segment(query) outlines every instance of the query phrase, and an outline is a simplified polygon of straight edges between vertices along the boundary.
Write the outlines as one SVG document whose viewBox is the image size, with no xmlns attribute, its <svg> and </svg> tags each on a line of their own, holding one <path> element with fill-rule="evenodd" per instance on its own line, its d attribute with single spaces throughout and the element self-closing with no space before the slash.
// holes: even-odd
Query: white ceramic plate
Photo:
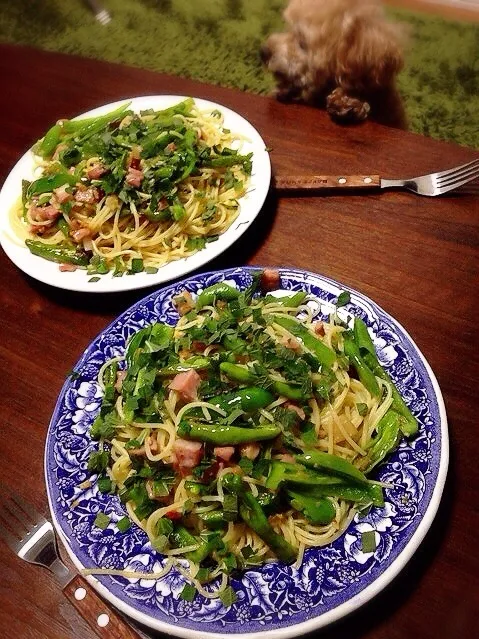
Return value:
<svg viewBox="0 0 479 639">
<path fill-rule="evenodd" d="M 26 152 L 14 167 L 6 180 L 0 193 L 0 243 L 7 255 L 15 265 L 31 277 L 50 285 L 69 290 L 94 293 L 115 292 L 144 288 L 176 279 L 201 267 L 222 253 L 244 234 L 260 211 L 269 189 L 271 177 L 271 167 L 266 145 L 257 131 L 244 117 L 224 106 L 194 97 L 197 107 L 203 110 L 219 109 L 224 116 L 224 126 L 236 134 L 244 135 L 245 141 L 242 147 L 242 153 L 253 152 L 253 165 L 250 185 L 247 193 L 240 201 L 240 214 L 233 224 L 217 241 L 209 243 L 206 247 L 193 255 L 170 263 L 160 268 L 156 274 L 139 273 L 131 276 L 113 277 L 111 273 L 100 277 L 100 281 L 92 282 L 87 281 L 92 277 L 85 270 L 79 269 L 74 272 L 61 272 L 57 264 L 31 254 L 21 239 L 15 235 L 10 222 L 10 213 L 21 195 L 22 179 L 30 180 L 34 179 L 34 156 L 31 149 Z M 158 110 L 166 108 L 184 100 L 186 96 L 164 95 L 129 98 L 102 106 L 83 114 L 78 117 L 88 117 L 109 112 L 127 102 L 131 102 L 131 108 L 136 111 L 152 108 Z"/>
</svg>

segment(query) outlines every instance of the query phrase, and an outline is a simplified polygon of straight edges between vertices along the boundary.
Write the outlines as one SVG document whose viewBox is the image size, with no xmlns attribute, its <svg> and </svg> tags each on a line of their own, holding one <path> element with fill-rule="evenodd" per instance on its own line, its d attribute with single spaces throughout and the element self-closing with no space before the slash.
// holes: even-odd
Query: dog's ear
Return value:
<svg viewBox="0 0 479 639">
<path fill-rule="evenodd" d="M 346 16 L 343 25 L 343 34 L 337 57 L 336 78 L 339 85 L 347 88 L 352 87 L 365 90 L 378 89 L 387 87 L 394 83 L 394 79 L 403 66 L 403 50 L 406 39 L 406 33 L 400 25 L 380 21 L 360 19 L 356 16 Z"/>
</svg>

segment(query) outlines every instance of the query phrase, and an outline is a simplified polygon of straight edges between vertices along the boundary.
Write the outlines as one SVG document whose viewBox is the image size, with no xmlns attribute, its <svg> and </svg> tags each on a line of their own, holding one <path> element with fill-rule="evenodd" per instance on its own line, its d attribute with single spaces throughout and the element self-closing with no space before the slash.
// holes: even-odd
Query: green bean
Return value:
<svg viewBox="0 0 479 639">
<path fill-rule="evenodd" d="M 205 357 L 201 357 L 197 356 L 199 357 L 194 357 L 179 363 L 178 364 L 165 367 L 162 368 L 157 371 L 157 375 L 161 377 L 166 377 L 171 376 L 194 369 L 195 370 L 203 370 L 211 366 L 211 360 Z"/>
<path fill-rule="evenodd" d="M 69 120 L 64 120 L 61 124 L 62 131 L 66 134 L 74 134 L 81 137 L 87 134 L 94 133 L 101 129 L 108 124 L 118 119 L 124 115 L 130 104 L 131 103 L 125 103 L 116 109 L 104 115 Z"/>
<path fill-rule="evenodd" d="M 239 294 L 239 290 L 231 286 L 224 282 L 218 282 L 203 290 L 199 295 L 196 301 L 196 306 L 197 310 L 201 310 L 205 306 L 214 305 L 217 300 L 226 301 L 230 301 L 238 298 Z"/>
<path fill-rule="evenodd" d="M 225 374 L 229 378 L 235 381 L 242 383 L 253 383 L 256 377 L 247 367 L 235 364 L 228 362 L 221 362 L 219 367 L 221 372 Z"/>
<path fill-rule="evenodd" d="M 287 563 L 293 562 L 297 555 L 296 550 L 280 535 L 276 533 L 270 524 L 266 515 L 258 502 L 251 493 L 244 491 L 241 496 L 240 515 L 243 520 L 269 547 L 274 552 L 278 559 Z"/>
<path fill-rule="evenodd" d="M 246 367 L 241 365 L 233 364 L 229 362 L 222 362 L 220 365 L 220 369 L 228 378 L 241 383 L 253 383 L 257 380 L 257 376 L 252 371 Z M 295 387 L 285 382 L 279 381 L 272 381 L 272 387 L 278 395 L 283 396 L 295 401 L 305 401 L 309 398 L 299 387 Z"/>
<path fill-rule="evenodd" d="M 62 131 L 62 127 L 56 123 L 50 128 L 42 139 L 35 145 L 34 150 L 43 158 L 50 158 L 53 154 L 60 141 Z"/>
<path fill-rule="evenodd" d="M 38 241 L 28 239 L 24 242 L 32 254 L 54 262 L 71 264 L 79 266 L 87 266 L 89 262 L 89 258 L 85 253 L 61 244 L 53 245 L 49 245 L 39 241 Z"/>
<path fill-rule="evenodd" d="M 314 496 L 319 497 L 327 496 L 341 498 L 350 501 L 359 503 L 363 505 L 371 504 L 380 507 L 384 505 L 384 500 L 383 491 L 380 485 L 371 483 L 367 486 L 355 486 L 351 484 L 341 483 L 343 484 L 325 485 L 317 485 L 308 489 L 308 493 Z"/>
<path fill-rule="evenodd" d="M 376 359 L 376 353 L 374 345 L 369 333 L 367 327 L 365 323 L 361 318 L 355 317 L 353 330 L 354 334 L 354 338 L 355 342 L 359 349 L 361 355 L 363 356 L 367 353 L 370 353 Z"/>
<path fill-rule="evenodd" d="M 380 364 L 376 356 L 373 357 L 371 354 L 367 354 L 363 358 L 376 376 L 386 381 L 391 385 L 392 393 L 392 403 L 391 408 L 405 418 L 400 422 L 400 428 L 405 436 L 410 436 L 415 435 L 418 431 L 418 422 L 404 401 L 389 375 L 387 373 Z"/>
<path fill-rule="evenodd" d="M 351 463 L 341 457 L 321 451 L 315 450 L 307 450 L 301 455 L 295 455 L 295 459 L 300 463 L 315 470 L 319 470 L 328 471 L 345 479 L 364 484 L 368 482 L 367 477 Z"/>
<path fill-rule="evenodd" d="M 277 297 L 273 295 L 266 295 L 263 300 L 264 303 L 274 303 L 281 306 L 291 308 L 296 308 L 304 302 L 307 297 L 307 293 L 301 291 L 292 295 Z"/>
<path fill-rule="evenodd" d="M 229 413 L 238 408 L 246 412 L 254 412 L 269 405 L 274 400 L 274 396 L 267 390 L 256 386 L 252 386 L 229 393 L 219 395 L 209 399 L 208 402 L 224 410 Z"/>
<path fill-rule="evenodd" d="M 383 460 L 387 455 L 395 450 L 401 438 L 401 423 L 405 418 L 390 408 L 377 424 L 377 435 L 371 440 L 371 447 L 368 452 L 368 456 L 371 460 L 367 470 L 369 471 Z"/>
<path fill-rule="evenodd" d="M 336 509 L 328 497 L 320 498 L 315 498 L 297 491 L 288 490 L 287 493 L 291 500 L 291 506 L 296 510 L 303 513 L 306 518 L 314 525 L 325 525 L 330 523 L 334 518 L 336 514 Z"/>
<path fill-rule="evenodd" d="M 303 325 L 294 318 L 285 316 L 273 315 L 274 322 L 283 327 L 296 337 L 301 340 L 305 348 L 312 352 L 318 360 L 320 364 L 327 367 L 331 367 L 336 360 L 336 353 L 324 343 L 318 339 Z"/>
<path fill-rule="evenodd" d="M 265 484 L 267 489 L 276 490 L 284 482 L 291 482 L 309 486 L 326 484 L 330 484 L 334 485 L 342 483 L 342 480 L 329 474 L 316 472 L 303 467 L 302 465 L 273 460 L 270 465 L 268 477 Z"/>
<path fill-rule="evenodd" d="M 219 509 L 213 511 L 202 513 L 198 515 L 199 518 L 205 525 L 209 530 L 219 530 L 224 528 L 228 525 L 228 521 L 223 510 Z"/>
<path fill-rule="evenodd" d="M 169 536 L 170 540 L 179 548 L 198 545 L 197 549 L 186 553 L 184 557 L 197 564 L 206 559 L 217 546 L 217 540 L 213 536 L 209 541 L 193 535 L 185 528 L 183 526 L 177 525 L 174 530 Z"/>
<path fill-rule="evenodd" d="M 223 488 L 229 492 L 235 494 L 240 494 L 243 489 L 243 481 L 240 475 L 231 472 L 224 475 L 221 481 Z"/>
<path fill-rule="evenodd" d="M 358 374 L 360 380 L 368 391 L 374 396 L 379 397 L 381 393 L 379 385 L 374 374 L 367 365 L 360 354 L 359 348 L 353 340 L 346 337 L 344 339 L 344 351 Z"/>
<path fill-rule="evenodd" d="M 219 446 L 233 445 L 275 439 L 281 432 L 281 428 L 273 424 L 270 424 L 259 427 L 249 428 L 245 428 L 227 425 L 200 423 L 190 423 L 182 422 L 178 427 L 177 432 L 180 437 L 185 437 Z"/>
<path fill-rule="evenodd" d="M 280 381 L 273 381 L 273 388 L 278 395 L 283 396 L 291 400 L 296 401 L 306 401 L 309 397 L 309 395 L 306 395 L 302 389 L 298 387 L 294 387 L 287 383 Z"/>
</svg>

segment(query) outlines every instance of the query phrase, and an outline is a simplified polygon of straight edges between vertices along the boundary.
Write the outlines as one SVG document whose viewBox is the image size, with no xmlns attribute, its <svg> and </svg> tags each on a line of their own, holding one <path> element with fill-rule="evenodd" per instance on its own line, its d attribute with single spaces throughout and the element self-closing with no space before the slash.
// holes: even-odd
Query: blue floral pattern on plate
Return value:
<svg viewBox="0 0 479 639">
<path fill-rule="evenodd" d="M 185 580 L 176 569 L 157 581 L 101 575 L 93 581 L 113 603 L 152 627 L 181 636 L 199 633 L 263 633 L 289 627 L 288 637 L 326 624 L 358 606 L 387 584 L 405 563 L 422 539 L 435 514 L 444 482 L 448 456 L 447 424 L 441 394 L 430 368 L 404 329 L 384 311 L 360 293 L 350 290 L 351 300 L 339 313 L 346 322 L 359 315 L 368 325 L 380 358 L 421 425 L 418 436 L 402 442 L 396 453 L 376 470 L 375 477 L 394 486 L 385 490 L 386 502 L 384 508 L 374 508 L 364 517 L 354 519 L 345 534 L 329 546 L 308 550 L 299 569 L 276 562 L 247 572 L 232 582 L 239 598 L 231 607 L 225 608 L 220 600 L 197 596 L 192 603 L 180 599 Z M 115 523 L 126 514 L 117 497 L 100 494 L 96 486 L 80 487 L 88 479 L 87 462 L 89 454 L 97 445 L 89 438 L 89 428 L 99 409 L 102 392 L 96 380 L 102 363 L 123 353 L 128 337 L 140 328 L 155 321 L 175 323 L 178 317 L 172 302 L 174 296 L 185 289 L 195 294 L 217 281 L 227 280 L 241 288 L 248 286 L 256 268 L 243 267 L 197 275 L 151 294 L 127 310 L 93 341 L 75 367 L 76 375 L 66 381 L 59 397 L 48 431 L 45 456 L 46 479 L 53 518 L 71 556 L 78 566 L 127 569 L 144 572 L 159 571 L 166 561 L 151 548 L 146 535 L 134 525 L 125 534 L 118 531 Z M 340 291 L 349 289 L 324 277 L 296 269 L 280 269 L 282 289 L 307 291 L 312 297 L 311 306 L 318 317 L 328 316 Z M 361 546 L 361 533 L 374 529 L 377 543 L 375 552 L 363 553 Z M 111 522 L 105 531 L 92 525 L 99 510 L 107 513 Z"/>
</svg>

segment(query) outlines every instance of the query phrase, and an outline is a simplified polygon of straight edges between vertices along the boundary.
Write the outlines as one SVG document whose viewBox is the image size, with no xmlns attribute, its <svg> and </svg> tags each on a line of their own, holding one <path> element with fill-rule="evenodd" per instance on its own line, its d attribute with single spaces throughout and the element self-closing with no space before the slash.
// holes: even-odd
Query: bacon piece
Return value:
<svg viewBox="0 0 479 639">
<path fill-rule="evenodd" d="M 324 336 L 325 335 L 325 331 L 324 327 L 323 322 L 319 321 L 314 324 L 314 333 L 320 336 Z"/>
<path fill-rule="evenodd" d="M 120 393 L 122 388 L 122 384 L 127 374 L 127 370 L 119 370 L 121 371 L 117 371 L 115 384 L 114 386 L 116 390 Z"/>
<path fill-rule="evenodd" d="M 247 457 L 248 459 L 253 460 L 259 455 L 260 451 L 260 446 L 257 442 L 253 442 L 240 446 L 240 452 L 241 456 Z"/>
<path fill-rule="evenodd" d="M 301 346 L 300 342 L 293 337 L 283 337 L 280 341 L 281 344 L 287 348 L 297 352 L 301 350 Z"/>
<path fill-rule="evenodd" d="M 170 142 L 165 148 L 166 151 L 173 152 L 175 151 L 177 147 L 175 143 L 174 142 Z"/>
<path fill-rule="evenodd" d="M 135 156 L 133 154 L 130 158 L 129 164 L 129 168 L 136 169 L 134 170 L 139 170 L 141 165 L 141 160 L 139 156 Z"/>
<path fill-rule="evenodd" d="M 287 453 L 282 454 L 276 455 L 277 456 L 274 458 L 287 463 L 295 463 L 295 459 L 294 458 L 291 454 Z"/>
<path fill-rule="evenodd" d="M 91 187 L 87 189 L 78 188 L 74 195 L 74 199 L 76 202 L 88 204 L 93 204 L 101 200 L 102 195 L 101 191 L 95 187 Z"/>
<path fill-rule="evenodd" d="M 188 475 L 192 469 L 199 464 L 203 455 L 203 446 L 201 442 L 191 441 L 179 438 L 174 441 L 173 450 L 176 457 L 176 464 L 175 464 L 183 475 Z"/>
<path fill-rule="evenodd" d="M 72 199 L 73 195 L 65 190 L 69 187 L 67 186 L 69 185 L 65 184 L 53 190 L 53 193 L 55 197 L 59 204 L 62 204 Z"/>
<path fill-rule="evenodd" d="M 197 372 L 193 369 L 191 369 L 177 374 L 170 383 L 168 387 L 170 389 L 178 392 L 183 400 L 187 402 L 193 401 L 197 399 L 197 392 L 201 379 Z"/>
<path fill-rule="evenodd" d="M 215 457 L 222 460 L 226 462 L 229 462 L 231 458 L 234 454 L 236 449 L 232 446 L 224 446 L 222 447 L 215 447 L 214 449 L 214 453 Z"/>
<path fill-rule="evenodd" d="M 264 269 L 261 275 L 260 284 L 261 288 L 264 292 L 275 290 L 280 288 L 280 276 L 278 271 L 274 269 Z"/>
<path fill-rule="evenodd" d="M 303 421 L 306 417 L 304 410 L 295 404 L 291 402 L 285 402 L 284 407 L 295 412 L 299 417 Z"/>
<path fill-rule="evenodd" d="M 62 212 L 52 205 L 42 206 L 35 206 L 33 205 L 30 209 L 30 215 L 33 220 L 39 222 L 43 222 L 52 221 L 56 219 Z"/>
<path fill-rule="evenodd" d="M 77 268 L 75 265 L 67 263 L 65 263 L 59 265 L 59 270 L 62 272 L 73 272 L 77 270 Z"/>
<path fill-rule="evenodd" d="M 46 231 L 50 229 L 51 224 L 50 223 L 47 225 L 29 225 L 29 229 L 30 233 L 38 235 L 43 235 Z"/>
<path fill-rule="evenodd" d="M 98 179 L 108 172 L 108 168 L 99 163 L 94 165 L 89 169 L 87 173 L 87 177 L 90 179 Z"/>
<path fill-rule="evenodd" d="M 181 293 L 173 298 L 173 303 L 179 314 L 182 316 L 186 314 L 194 308 L 195 304 L 191 294 L 189 291 L 186 290 Z"/>
<path fill-rule="evenodd" d="M 74 241 L 78 242 L 78 243 L 82 241 L 83 239 L 91 237 L 91 230 L 87 228 L 83 227 L 71 233 L 70 234 Z"/>
<path fill-rule="evenodd" d="M 143 179 L 143 171 L 130 167 L 126 176 L 125 180 L 127 184 L 136 188 L 139 188 Z"/>
</svg>

